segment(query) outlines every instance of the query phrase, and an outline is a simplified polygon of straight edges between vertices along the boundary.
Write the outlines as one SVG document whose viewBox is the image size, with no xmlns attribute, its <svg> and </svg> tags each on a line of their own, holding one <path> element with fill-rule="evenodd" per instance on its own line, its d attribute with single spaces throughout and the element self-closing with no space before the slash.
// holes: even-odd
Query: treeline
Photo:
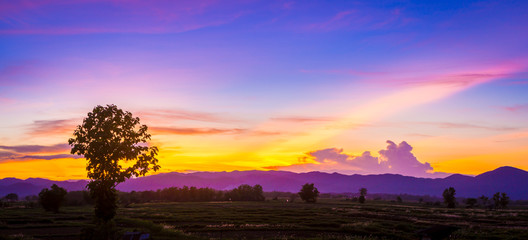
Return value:
<svg viewBox="0 0 528 240">
<path fill-rule="evenodd" d="M 256 185 L 252 186 L 244 184 L 234 189 L 225 191 L 208 188 L 202 188 L 183 186 L 185 187 L 173 187 L 162 189 L 155 191 L 146 191 L 118 192 L 119 203 L 125 206 L 135 203 L 158 202 L 199 202 L 222 201 L 265 201 L 264 193 L 261 185 Z M 25 197 L 24 200 L 20 200 L 16 194 L 10 194 L 0 199 L 0 208 L 5 207 L 10 207 L 14 205 L 23 206 L 27 208 L 32 208 L 39 205 L 50 211 L 57 211 L 61 206 L 73 206 L 92 205 L 94 202 L 88 191 L 72 191 L 68 192 L 64 189 L 57 186 L 53 185 L 50 190 L 46 189 L 42 190 L 38 197 L 34 195 Z"/>
<path fill-rule="evenodd" d="M 118 194 L 120 202 L 125 205 L 128 205 L 132 203 L 157 202 L 196 202 L 219 201 L 264 201 L 265 199 L 262 186 L 258 185 L 252 186 L 245 184 L 243 184 L 232 190 L 225 191 L 217 190 L 210 188 L 202 188 L 183 186 L 185 187 L 174 187 L 166 188 L 155 191 L 145 191 L 119 192 Z"/>
</svg>

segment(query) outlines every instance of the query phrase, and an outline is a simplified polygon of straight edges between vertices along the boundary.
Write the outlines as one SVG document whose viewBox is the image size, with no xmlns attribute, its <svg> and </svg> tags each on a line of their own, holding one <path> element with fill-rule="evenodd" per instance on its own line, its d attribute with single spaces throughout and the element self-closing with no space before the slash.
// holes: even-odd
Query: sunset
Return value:
<svg viewBox="0 0 528 240">
<path fill-rule="evenodd" d="M 0 178 L 32 179 L 39 178 L 55 181 L 94 179 L 86 174 L 90 163 L 81 150 L 75 153 L 69 140 L 97 107 L 116 107 L 140 119 L 140 124 L 148 127 L 149 141 L 135 141 L 133 146 L 157 147 L 158 171 L 146 171 L 144 175 L 237 172 L 253 171 L 282 174 L 288 172 L 299 174 L 315 172 L 346 175 L 369 175 L 392 174 L 420 178 L 443 179 L 455 174 L 473 177 L 505 166 L 528 171 L 528 1 L 189 1 L 114 1 L 92 0 L 66 1 L 0 0 Z M 267 189 L 264 184 L 264 192 L 291 190 L 287 189 Z"/>
</svg>

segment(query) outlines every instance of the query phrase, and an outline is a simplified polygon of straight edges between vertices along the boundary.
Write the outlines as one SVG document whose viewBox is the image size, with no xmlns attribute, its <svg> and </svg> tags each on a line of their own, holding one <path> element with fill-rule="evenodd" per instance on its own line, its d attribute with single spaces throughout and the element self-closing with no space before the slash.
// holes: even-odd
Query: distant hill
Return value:
<svg viewBox="0 0 528 240">
<path fill-rule="evenodd" d="M 232 189 L 241 184 L 248 184 L 252 185 L 259 184 L 263 186 L 264 191 L 274 191 L 297 192 L 305 182 L 314 183 L 321 193 L 334 193 L 357 192 L 359 188 L 363 187 L 367 188 L 369 193 L 406 194 L 440 196 L 445 188 L 452 187 L 456 189 L 456 197 L 477 197 L 483 195 L 490 197 L 496 192 L 506 192 L 513 200 L 524 199 L 528 200 L 528 172 L 523 170 L 511 167 L 501 167 L 494 170 L 473 177 L 456 174 L 440 179 L 419 178 L 392 174 L 368 175 L 346 175 L 335 173 L 331 174 L 319 172 L 297 173 L 282 171 L 241 171 L 225 172 L 165 173 L 144 177 L 130 179 L 118 186 L 121 191 L 133 191 L 155 190 L 174 186 L 179 187 L 185 186 L 208 187 L 220 190 Z M 0 180 L 0 197 L 10 193 L 16 193 L 22 196 L 38 194 L 42 188 L 48 188 L 54 183 L 70 191 L 83 189 L 87 182 L 86 180 L 72 181 L 54 181 L 38 178 L 23 180 L 12 178 L 5 178 Z"/>
</svg>

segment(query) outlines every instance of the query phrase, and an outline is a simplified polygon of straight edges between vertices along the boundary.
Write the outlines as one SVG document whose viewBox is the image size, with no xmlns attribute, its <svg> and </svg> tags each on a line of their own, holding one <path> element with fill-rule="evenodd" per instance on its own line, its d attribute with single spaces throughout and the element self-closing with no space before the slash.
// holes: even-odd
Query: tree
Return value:
<svg viewBox="0 0 528 240">
<path fill-rule="evenodd" d="M 306 202 L 312 203 L 316 202 L 317 197 L 319 196 L 319 192 L 317 188 L 315 186 L 314 188 L 314 183 L 309 184 L 307 183 L 303 185 L 299 193 L 298 194 L 301 198 L 303 200 Z"/>
<path fill-rule="evenodd" d="M 48 188 L 41 189 L 43 190 L 39 193 L 39 202 L 46 211 L 52 211 L 56 213 L 59 212 L 60 207 L 64 201 L 67 191 L 63 188 L 60 187 L 55 184 L 53 184 L 50 191 Z"/>
<path fill-rule="evenodd" d="M 510 199 L 507 195 L 507 194 L 503 192 L 501 195 L 501 197 L 500 204 L 502 208 L 506 208 L 509 203 Z"/>
<path fill-rule="evenodd" d="M 494 194 L 492 199 L 494 203 L 495 208 L 501 207 L 500 206 L 500 192 L 498 192 Z"/>
<path fill-rule="evenodd" d="M 98 219 L 108 222 L 115 216 L 117 207 L 117 196 L 115 187 L 120 183 L 131 177 L 143 176 L 150 171 L 156 171 L 160 168 L 157 157 L 158 151 L 157 147 L 148 145 L 147 141 L 151 139 L 151 135 L 147 133 L 148 126 L 140 124 L 140 118 L 132 116 L 130 112 L 121 110 L 114 105 L 96 106 L 93 111 L 88 113 L 82 124 L 78 126 L 73 133 L 74 137 L 68 141 L 72 148 L 70 153 L 81 155 L 87 160 L 87 176 L 91 179 L 87 186 L 91 196 L 95 201 L 95 214 Z M 128 167 L 124 167 L 122 163 L 127 163 Z"/>
<path fill-rule="evenodd" d="M 226 192 L 225 197 L 226 199 L 234 201 L 264 201 L 265 199 L 262 186 L 258 184 L 252 187 L 252 186 L 245 184 L 243 184 L 238 187 L 230 191 Z"/>
<path fill-rule="evenodd" d="M 8 194 L 4 197 L 4 198 L 9 201 L 13 202 L 14 201 L 18 201 L 18 195 L 15 193 L 10 193 Z"/>
<path fill-rule="evenodd" d="M 456 192 L 454 188 L 452 187 L 448 187 L 450 188 L 446 188 L 443 193 L 444 202 L 447 206 L 449 208 L 454 208 L 456 204 L 456 200 L 455 196 Z"/>
<path fill-rule="evenodd" d="M 497 208 L 506 208 L 509 203 L 510 199 L 507 195 L 507 194 L 503 192 L 503 193 L 498 192 L 493 195 L 493 201 L 496 209 Z"/>
<path fill-rule="evenodd" d="M 489 198 L 487 196 L 483 195 L 478 198 L 481 200 L 483 206 L 485 207 L 489 204 L 488 203 Z"/>
<path fill-rule="evenodd" d="M 364 203 L 366 199 L 367 189 L 365 188 L 360 188 L 359 191 L 360 195 L 359 200 L 360 203 Z"/>
</svg>

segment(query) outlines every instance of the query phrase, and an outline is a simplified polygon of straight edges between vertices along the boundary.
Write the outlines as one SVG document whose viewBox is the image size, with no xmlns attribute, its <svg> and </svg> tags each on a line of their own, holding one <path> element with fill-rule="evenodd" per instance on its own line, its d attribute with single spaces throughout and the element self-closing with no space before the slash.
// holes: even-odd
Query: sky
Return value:
<svg viewBox="0 0 528 240">
<path fill-rule="evenodd" d="M 259 170 L 312 171 L 367 174 L 392 173 L 420 177 L 444 177 L 454 173 L 474 175 L 505 165 L 528 170 L 528 10 L 528 1 L 206 1 L 0 0 L 0 178 L 11 177 L 23 178 L 38 177 L 60 180 L 86 178 L 86 159 L 71 154 L 67 141 L 89 112 L 97 105 L 114 104 L 140 118 L 152 135 L 151 145 L 159 147 L 160 172 Z"/>
</svg>

